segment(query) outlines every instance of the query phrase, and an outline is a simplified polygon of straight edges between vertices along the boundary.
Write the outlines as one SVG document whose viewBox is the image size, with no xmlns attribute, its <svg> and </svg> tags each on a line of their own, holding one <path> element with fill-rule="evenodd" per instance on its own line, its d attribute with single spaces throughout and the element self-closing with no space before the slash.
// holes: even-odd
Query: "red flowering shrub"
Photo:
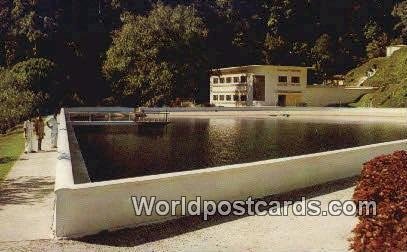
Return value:
<svg viewBox="0 0 407 252">
<path fill-rule="evenodd" d="M 356 251 L 407 251 L 407 151 L 398 151 L 391 155 L 381 156 L 374 159 L 364 164 L 360 179 L 353 195 L 353 200 L 358 201 L 375 201 L 377 205 L 377 213 L 375 216 L 371 215 L 359 215 L 359 222 L 353 231 L 354 235 L 352 241 L 351 248 Z"/>
</svg>

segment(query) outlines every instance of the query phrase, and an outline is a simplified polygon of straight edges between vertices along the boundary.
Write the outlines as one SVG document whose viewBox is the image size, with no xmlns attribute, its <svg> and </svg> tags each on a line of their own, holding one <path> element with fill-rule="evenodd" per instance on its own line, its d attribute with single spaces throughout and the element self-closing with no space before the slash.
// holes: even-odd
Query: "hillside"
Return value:
<svg viewBox="0 0 407 252">
<path fill-rule="evenodd" d="M 375 93 L 364 95 L 357 103 L 353 104 L 354 106 L 363 107 L 371 106 L 378 107 L 407 107 L 407 49 L 401 49 L 388 58 L 375 58 L 348 73 L 345 78 L 345 82 L 347 86 L 369 86 L 380 87 Z M 366 73 L 370 70 L 376 68 L 376 73 L 361 84 L 360 83 L 361 79 L 366 77 Z"/>
</svg>

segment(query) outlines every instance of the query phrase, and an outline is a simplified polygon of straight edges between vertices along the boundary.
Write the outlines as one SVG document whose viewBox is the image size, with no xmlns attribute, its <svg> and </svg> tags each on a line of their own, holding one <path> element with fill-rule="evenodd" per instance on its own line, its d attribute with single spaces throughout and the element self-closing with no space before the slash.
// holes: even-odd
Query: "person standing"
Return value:
<svg viewBox="0 0 407 252">
<path fill-rule="evenodd" d="M 47 127 L 51 129 L 51 142 L 52 148 L 57 148 L 58 129 L 57 113 L 56 111 L 53 116 L 46 122 Z"/>
<path fill-rule="evenodd" d="M 25 147 L 25 151 L 23 151 L 27 154 L 28 153 L 33 153 L 33 134 L 34 126 L 32 120 L 28 119 L 24 122 L 23 128 L 24 128 Z"/>
<path fill-rule="evenodd" d="M 45 131 L 44 130 L 45 124 L 40 114 L 35 121 L 34 128 L 35 128 L 35 132 L 37 136 L 38 144 L 38 151 L 41 151 L 42 149 L 42 141 L 45 135 Z"/>
</svg>

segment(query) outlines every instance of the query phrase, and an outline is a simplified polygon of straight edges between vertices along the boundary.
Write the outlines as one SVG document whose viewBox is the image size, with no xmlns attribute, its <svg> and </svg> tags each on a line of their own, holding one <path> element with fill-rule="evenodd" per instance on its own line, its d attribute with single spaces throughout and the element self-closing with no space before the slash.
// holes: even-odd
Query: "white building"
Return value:
<svg viewBox="0 0 407 252">
<path fill-rule="evenodd" d="M 259 65 L 248 65 L 250 66 L 231 67 L 212 70 L 213 74 L 210 78 L 210 103 L 216 106 L 230 107 L 249 106 L 314 106 L 318 107 L 331 106 L 341 106 L 351 103 L 355 101 L 365 94 L 374 92 L 377 88 L 369 87 L 347 87 L 344 85 L 333 86 L 319 85 L 308 85 L 308 72 L 311 68 L 307 67 L 287 66 Z"/>
<path fill-rule="evenodd" d="M 407 46 L 407 45 L 390 45 L 392 46 L 388 46 L 386 49 L 386 57 L 389 57 L 393 55 L 394 53 L 395 52 L 403 48 L 406 48 Z"/>
<path fill-rule="evenodd" d="M 307 73 L 309 68 L 305 67 L 287 66 L 259 65 L 249 65 L 251 66 L 232 67 L 213 70 L 214 75 L 210 77 L 210 103 L 219 106 L 231 107 L 235 106 L 299 106 L 304 102 L 303 93 L 307 86 Z"/>
</svg>

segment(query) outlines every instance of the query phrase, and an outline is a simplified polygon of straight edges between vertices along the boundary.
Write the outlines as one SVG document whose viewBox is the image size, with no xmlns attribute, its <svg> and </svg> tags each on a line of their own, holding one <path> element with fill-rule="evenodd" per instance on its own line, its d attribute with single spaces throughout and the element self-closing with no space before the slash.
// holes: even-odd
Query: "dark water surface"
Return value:
<svg viewBox="0 0 407 252">
<path fill-rule="evenodd" d="M 216 119 L 172 119 L 172 123 L 164 129 L 140 128 L 136 126 L 75 126 L 75 131 L 92 181 L 101 181 L 206 168 L 224 165 L 244 163 L 291 156 L 321 152 L 403 139 L 407 138 L 407 125 L 384 123 L 342 123 L 269 119 L 214 118 Z"/>
</svg>

